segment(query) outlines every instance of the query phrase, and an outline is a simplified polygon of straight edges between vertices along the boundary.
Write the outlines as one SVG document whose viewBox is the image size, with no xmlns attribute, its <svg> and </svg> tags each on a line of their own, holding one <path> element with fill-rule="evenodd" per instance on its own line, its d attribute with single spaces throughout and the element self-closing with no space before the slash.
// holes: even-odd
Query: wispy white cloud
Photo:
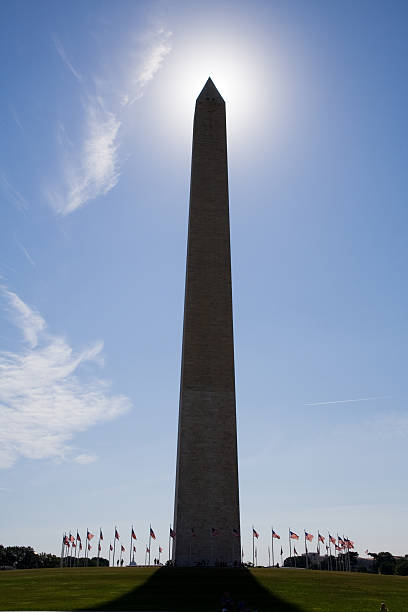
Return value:
<svg viewBox="0 0 408 612">
<path fill-rule="evenodd" d="M 106 79 L 95 76 L 87 80 L 95 87 L 98 95 L 91 95 L 85 90 L 83 96 L 85 100 L 84 107 L 83 125 L 79 142 L 72 142 L 62 122 L 58 123 L 57 138 L 62 154 L 61 180 L 58 187 L 53 186 L 46 189 L 47 199 L 55 211 L 63 215 L 70 214 L 95 198 L 105 195 L 117 184 L 120 174 L 118 154 L 120 126 L 120 107 L 132 104 L 143 96 L 147 86 L 155 76 L 162 65 L 165 58 L 171 51 L 171 32 L 162 27 L 146 34 L 141 40 L 132 62 L 136 67 L 124 86 L 119 87 L 108 84 Z M 58 38 L 54 37 L 55 46 L 63 61 L 80 82 L 83 76 L 73 68 Z M 108 99 L 117 101 L 108 105 Z M 118 89 L 121 102 L 118 103 Z"/>
<path fill-rule="evenodd" d="M 85 453 L 75 456 L 74 461 L 77 463 L 84 465 L 95 462 L 97 460 L 97 456 Z"/>
<path fill-rule="evenodd" d="M 66 52 L 59 38 L 54 34 L 52 37 L 56 50 L 64 64 L 77 80 L 81 82 L 83 78 L 80 72 L 75 69 Z"/>
<path fill-rule="evenodd" d="M 130 409 L 131 404 L 128 398 L 122 395 L 109 395 L 109 383 L 98 378 L 81 378 L 81 366 L 85 363 L 98 362 L 104 343 L 98 342 L 80 351 L 74 351 L 64 338 L 47 333 L 45 320 L 27 305 L 15 293 L 2 286 L 2 292 L 14 314 L 14 321 L 21 330 L 27 345 L 18 352 L 0 352 L 0 468 L 11 467 L 18 458 L 39 459 L 51 458 L 72 459 L 80 463 L 88 463 L 96 458 L 92 454 L 84 453 L 74 456 L 74 450 L 69 444 L 76 433 L 84 430 L 99 422 L 113 419 Z"/>
<path fill-rule="evenodd" d="M 17 245 L 23 253 L 29 262 L 33 267 L 37 267 L 36 266 L 35 262 L 29 252 L 19 240 L 15 237 L 15 241 Z"/>
<path fill-rule="evenodd" d="M 9 181 L 4 173 L 0 173 L 0 185 L 7 199 L 21 212 L 23 212 L 28 209 L 28 203 L 26 199 L 22 195 L 19 191 L 17 191 Z"/>
<path fill-rule="evenodd" d="M 83 133 L 83 141 L 79 148 L 79 155 L 75 155 L 75 147 L 66 148 L 64 152 L 63 175 L 63 185 L 61 189 L 54 190 L 48 189 L 48 198 L 51 204 L 57 212 L 66 215 L 81 207 L 90 200 L 107 193 L 117 184 L 119 173 L 117 154 L 118 145 L 117 136 L 121 124 L 114 113 L 106 110 L 100 98 L 88 98 L 85 108 L 85 117 Z"/>
<path fill-rule="evenodd" d="M 0 286 L 0 288 L 8 304 L 8 308 L 7 309 L 14 323 L 21 331 L 25 340 L 31 348 L 35 348 L 38 343 L 38 336 L 46 327 L 46 323 L 39 313 L 32 309 L 20 299 L 17 294 L 8 290 L 5 286 Z"/>
<path fill-rule="evenodd" d="M 171 40 L 172 32 L 164 28 L 160 28 L 156 30 L 148 33 L 142 38 L 143 50 L 140 54 L 140 58 L 137 63 L 137 67 L 134 74 L 131 79 L 129 91 L 122 96 L 122 105 L 132 104 L 143 96 L 147 85 L 154 77 L 161 67 L 167 55 L 171 52 L 172 48 Z"/>
<path fill-rule="evenodd" d="M 308 403 L 304 404 L 307 406 L 314 406 L 334 404 L 339 404 L 350 403 L 361 402 L 372 401 L 377 400 L 390 399 L 391 396 L 373 396 L 375 397 L 370 397 L 350 399 L 341 400 L 327 401 Z"/>
</svg>

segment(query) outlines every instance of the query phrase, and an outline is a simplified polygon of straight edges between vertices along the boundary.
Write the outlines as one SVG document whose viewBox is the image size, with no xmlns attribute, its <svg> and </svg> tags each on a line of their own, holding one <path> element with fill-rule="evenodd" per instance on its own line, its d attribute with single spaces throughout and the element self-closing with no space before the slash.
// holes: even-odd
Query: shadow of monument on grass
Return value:
<svg viewBox="0 0 408 612">
<path fill-rule="evenodd" d="M 243 611 L 272 612 L 301 612 L 301 608 L 286 602 L 273 595 L 258 582 L 250 571 L 246 569 L 214 568 L 160 568 L 142 585 L 117 598 L 89 609 L 126 611 L 131 610 L 185 612 L 222 612 L 222 598 L 224 593 L 229 593 L 234 604 L 231 608 L 231 612 Z M 243 608 L 238 606 L 239 602 L 244 602 Z"/>
</svg>

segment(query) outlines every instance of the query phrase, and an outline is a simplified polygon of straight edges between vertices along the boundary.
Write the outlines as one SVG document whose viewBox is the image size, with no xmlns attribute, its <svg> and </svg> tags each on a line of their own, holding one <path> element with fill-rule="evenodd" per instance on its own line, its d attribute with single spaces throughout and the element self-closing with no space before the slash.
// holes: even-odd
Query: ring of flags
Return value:
<svg viewBox="0 0 408 612">
<path fill-rule="evenodd" d="M 82 544 L 82 540 L 78 529 L 75 537 L 71 532 L 63 534 L 62 545 L 61 564 L 65 557 L 76 560 L 80 558 L 80 553 L 83 549 Z M 354 542 L 347 537 L 338 535 L 335 537 L 329 533 L 325 547 L 327 555 L 331 554 L 330 546 L 333 545 L 335 553 L 346 553 L 354 549 Z M 115 561 L 115 546 L 117 540 L 120 545 L 120 562 L 123 563 L 122 558 L 122 553 L 126 551 L 125 547 L 120 541 L 120 535 L 116 526 L 114 532 L 113 547 L 111 541 L 109 544 L 109 565 L 111 565 L 111 553 L 113 553 L 112 565 Z M 92 550 L 91 540 L 96 536 L 87 527 L 86 534 L 86 549 L 84 558 L 88 559 L 88 552 Z M 156 540 L 156 534 L 151 525 L 149 528 L 149 543 L 146 547 L 146 552 L 149 556 L 149 563 L 150 565 L 151 540 Z M 137 540 L 136 534 L 132 524 L 130 539 L 130 555 L 136 552 L 136 547 L 131 543 Z M 305 547 L 305 553 L 307 558 L 308 552 L 307 542 L 312 542 L 315 536 L 304 529 Z M 320 544 L 325 544 L 326 538 L 318 530 L 317 535 L 317 551 L 320 556 Z M 102 528 L 100 528 L 98 544 L 97 548 L 98 552 L 98 564 L 104 538 Z M 169 534 L 169 561 L 170 559 L 170 542 L 176 540 L 176 532 L 170 525 Z M 281 536 L 271 527 L 272 551 L 272 559 L 273 557 L 273 539 L 281 540 Z M 289 529 L 289 541 L 301 539 L 297 533 Z M 218 537 L 222 532 L 216 527 L 211 527 L 210 534 L 214 537 Z M 259 540 L 261 534 L 252 526 L 252 540 Z M 240 537 L 240 531 L 236 528 L 232 526 L 230 534 L 234 537 Z M 195 528 L 191 528 L 191 537 L 196 537 L 197 535 Z M 159 555 L 163 553 L 163 548 L 160 544 L 158 547 Z M 296 558 L 299 554 L 293 546 L 293 553 Z M 280 550 L 280 554 L 283 562 L 283 548 L 281 545 Z M 257 558 L 257 550 L 254 550 L 254 557 Z M 69 553 L 69 548 L 73 549 L 70 556 Z M 243 549 L 242 551 L 241 560 L 243 560 Z M 271 552 L 268 546 L 268 554 Z"/>
</svg>

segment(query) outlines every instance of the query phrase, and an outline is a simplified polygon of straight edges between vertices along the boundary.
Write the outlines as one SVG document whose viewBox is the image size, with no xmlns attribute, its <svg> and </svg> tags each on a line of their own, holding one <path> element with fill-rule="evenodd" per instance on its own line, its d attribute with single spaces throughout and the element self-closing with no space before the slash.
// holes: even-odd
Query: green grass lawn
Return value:
<svg viewBox="0 0 408 612">
<path fill-rule="evenodd" d="M 408 612 L 408 577 L 370 575 L 283 569 L 257 569 L 253 570 L 197 568 L 188 569 L 118 568 L 68 568 L 64 569 L 0 571 L 0 610 L 7 610 L 144 610 L 194 612 L 220 612 L 220 597 L 224 591 L 229 591 L 235 600 L 244 600 L 247 605 L 261 612 L 271 611 L 292 612 L 379 612 L 380 602 L 385 601 L 391 612 Z"/>
</svg>

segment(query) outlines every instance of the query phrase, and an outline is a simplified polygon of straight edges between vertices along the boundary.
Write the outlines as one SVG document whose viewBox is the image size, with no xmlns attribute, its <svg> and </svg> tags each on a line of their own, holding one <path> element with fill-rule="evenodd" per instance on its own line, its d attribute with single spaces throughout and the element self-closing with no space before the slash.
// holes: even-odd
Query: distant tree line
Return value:
<svg viewBox="0 0 408 612">
<path fill-rule="evenodd" d="M 10 568 L 21 569 L 29 569 L 52 568 L 60 567 L 61 561 L 61 557 L 48 553 L 42 552 L 37 554 L 32 547 L 13 546 L 5 547 L 0 544 L 0 569 Z M 73 557 L 66 557 L 64 560 L 64 566 L 84 566 L 84 558 L 76 559 Z M 85 560 L 88 567 L 97 566 L 97 557 Z M 99 560 L 99 566 L 109 566 L 108 560 L 101 557 Z"/>
<path fill-rule="evenodd" d="M 373 560 L 371 567 L 358 566 L 358 552 L 350 552 L 346 554 L 340 554 L 336 557 L 330 556 L 321 557 L 319 561 L 313 559 L 309 559 L 308 564 L 308 569 L 315 569 L 341 571 L 346 570 L 350 567 L 351 571 L 365 572 L 391 575 L 395 574 L 403 576 L 408 576 L 408 554 L 403 557 L 395 557 L 389 552 L 369 553 Z M 284 567 L 290 567 L 307 568 L 306 556 L 302 554 L 301 556 L 294 556 L 286 558 L 284 561 Z M 349 561 L 346 557 L 349 556 Z"/>
<path fill-rule="evenodd" d="M 374 560 L 374 565 L 373 563 L 374 570 L 378 573 L 390 575 L 395 574 L 403 576 L 408 576 L 408 555 L 402 558 L 400 557 L 396 558 L 389 552 L 382 552 L 378 553 L 370 553 Z"/>
<path fill-rule="evenodd" d="M 32 547 L 13 546 L 5 547 L 0 544 L 0 567 L 13 567 L 17 569 L 53 568 L 60 566 L 60 558 L 51 554 L 42 552 L 37 554 Z"/>
</svg>

